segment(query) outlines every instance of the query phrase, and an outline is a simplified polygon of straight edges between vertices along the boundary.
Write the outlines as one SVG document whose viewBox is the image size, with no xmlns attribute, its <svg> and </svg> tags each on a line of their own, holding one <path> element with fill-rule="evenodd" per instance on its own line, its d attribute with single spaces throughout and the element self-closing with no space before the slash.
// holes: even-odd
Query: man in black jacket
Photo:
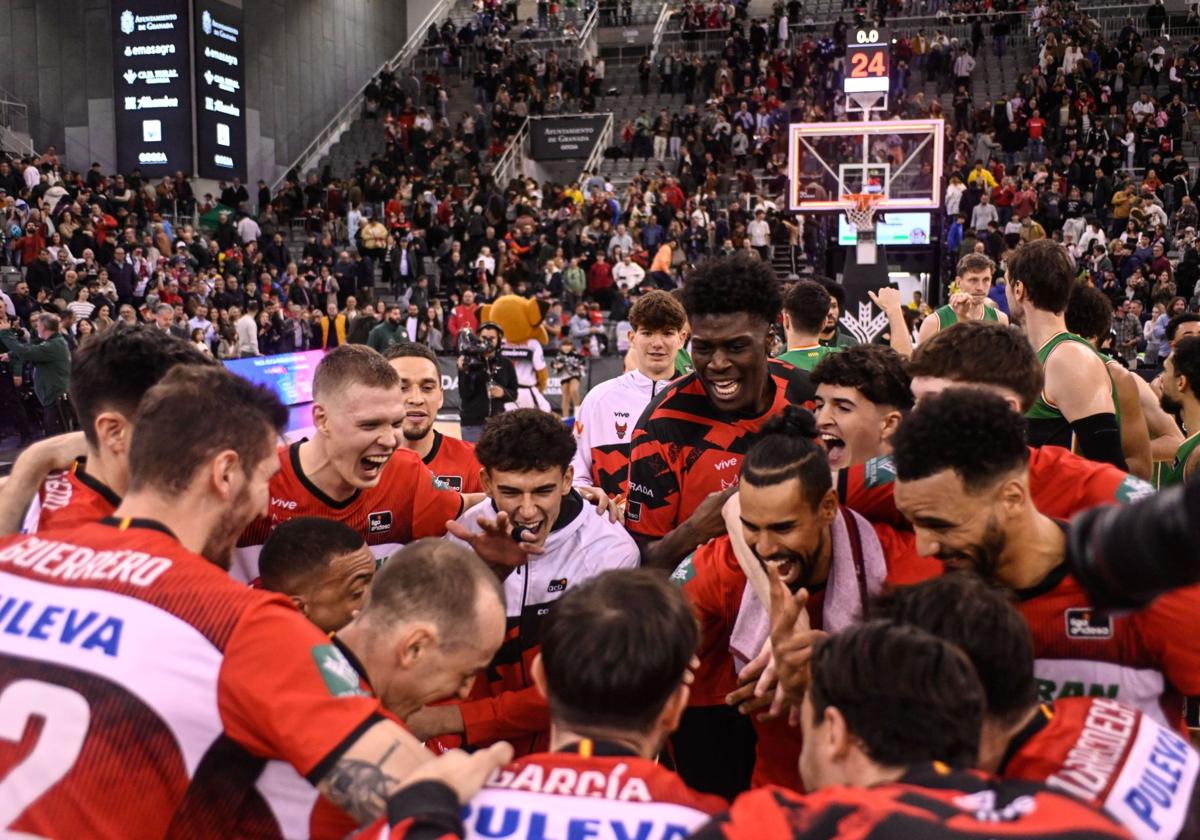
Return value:
<svg viewBox="0 0 1200 840">
<path fill-rule="evenodd" d="M 490 349 L 482 359 L 463 355 L 458 357 L 461 435 L 464 441 L 473 443 L 477 441 L 488 417 L 504 412 L 505 403 L 515 401 L 518 387 L 516 372 L 512 362 L 496 352 L 503 339 L 503 333 L 499 326 L 491 322 L 485 322 L 479 329 L 479 338 L 490 344 Z"/>
<path fill-rule="evenodd" d="M 131 303 L 137 279 L 132 265 L 126 261 L 125 250 L 121 247 L 117 247 L 114 251 L 112 260 L 107 267 L 108 274 L 116 289 L 119 303 Z"/>
</svg>

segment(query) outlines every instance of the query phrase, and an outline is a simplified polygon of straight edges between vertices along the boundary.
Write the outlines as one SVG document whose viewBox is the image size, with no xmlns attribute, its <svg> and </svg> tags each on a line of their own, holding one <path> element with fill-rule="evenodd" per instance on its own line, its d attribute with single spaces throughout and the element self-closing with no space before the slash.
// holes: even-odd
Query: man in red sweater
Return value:
<svg viewBox="0 0 1200 840">
<path fill-rule="evenodd" d="M 463 292 L 462 302 L 452 309 L 447 325 L 450 342 L 452 347 L 456 347 L 459 333 L 465 328 L 469 328 L 473 332 L 478 332 L 479 326 L 478 308 L 475 304 L 475 292 L 469 289 Z"/>
<path fill-rule="evenodd" d="M 587 286 L 588 294 L 606 310 L 611 309 L 612 299 L 612 291 L 614 284 L 611 265 L 607 261 L 603 252 L 599 252 L 595 261 L 588 271 Z"/>
</svg>

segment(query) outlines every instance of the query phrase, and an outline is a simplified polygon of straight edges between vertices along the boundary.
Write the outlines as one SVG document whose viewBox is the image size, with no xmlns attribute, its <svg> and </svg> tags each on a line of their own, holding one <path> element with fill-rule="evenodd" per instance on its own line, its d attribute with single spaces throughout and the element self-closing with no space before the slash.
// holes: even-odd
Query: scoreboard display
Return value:
<svg viewBox="0 0 1200 840">
<path fill-rule="evenodd" d="M 879 92 L 886 93 L 890 87 L 890 41 L 880 30 L 876 29 L 857 30 L 853 39 L 847 43 L 845 61 L 845 71 L 843 88 L 846 93 Z"/>
</svg>

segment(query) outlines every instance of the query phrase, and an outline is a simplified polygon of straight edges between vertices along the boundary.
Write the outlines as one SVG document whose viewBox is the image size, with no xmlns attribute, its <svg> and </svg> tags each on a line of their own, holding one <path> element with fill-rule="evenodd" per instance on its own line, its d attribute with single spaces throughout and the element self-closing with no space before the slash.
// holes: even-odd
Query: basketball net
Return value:
<svg viewBox="0 0 1200 840">
<path fill-rule="evenodd" d="M 861 193 L 857 194 L 847 194 L 842 197 L 852 203 L 843 210 L 848 221 L 857 231 L 856 255 L 858 264 L 867 265 L 875 265 L 877 258 L 877 250 L 875 236 L 875 215 L 878 203 L 886 197 L 881 193 Z"/>
</svg>

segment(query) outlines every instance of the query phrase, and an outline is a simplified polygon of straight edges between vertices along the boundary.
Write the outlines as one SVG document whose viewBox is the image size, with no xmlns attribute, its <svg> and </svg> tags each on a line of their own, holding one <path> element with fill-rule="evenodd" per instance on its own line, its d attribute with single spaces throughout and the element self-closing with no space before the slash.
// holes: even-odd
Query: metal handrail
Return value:
<svg viewBox="0 0 1200 840">
<path fill-rule="evenodd" d="M 302 174 L 316 162 L 352 123 L 364 102 L 366 89 L 379 74 L 388 69 L 399 70 L 406 67 L 416 56 L 424 45 L 430 27 L 439 25 L 441 20 L 455 4 L 457 0 L 439 0 L 434 6 L 394 57 L 380 65 L 362 85 L 350 99 L 274 182 L 271 188 L 274 194 L 284 182 L 288 172 L 295 170 Z"/>
<path fill-rule="evenodd" d="M 0 148 L 19 153 L 25 156 L 35 156 L 36 152 L 29 129 L 28 106 L 5 90 L 0 89 Z"/>
<path fill-rule="evenodd" d="M 578 182 L 581 186 L 586 181 L 585 174 L 591 172 L 598 172 L 603 159 L 604 152 L 611 144 L 614 126 L 614 116 L 613 112 L 607 112 L 605 124 L 597 138 L 597 141 L 591 153 L 583 165 Z"/>
<path fill-rule="evenodd" d="M 664 2 L 653 31 L 650 48 L 650 57 L 653 62 L 656 59 L 659 46 L 660 46 L 663 34 L 672 15 L 672 10 L 670 4 Z"/>
<path fill-rule="evenodd" d="M 599 4 L 595 3 L 592 8 L 579 34 L 578 43 L 580 60 L 592 61 L 597 53 L 596 44 L 597 31 L 599 18 Z"/>
<path fill-rule="evenodd" d="M 517 131 L 509 141 L 504 152 L 494 165 L 492 171 L 492 179 L 499 188 L 504 189 L 517 173 L 519 159 L 525 142 L 529 135 L 529 117 L 526 117 Z"/>
</svg>

